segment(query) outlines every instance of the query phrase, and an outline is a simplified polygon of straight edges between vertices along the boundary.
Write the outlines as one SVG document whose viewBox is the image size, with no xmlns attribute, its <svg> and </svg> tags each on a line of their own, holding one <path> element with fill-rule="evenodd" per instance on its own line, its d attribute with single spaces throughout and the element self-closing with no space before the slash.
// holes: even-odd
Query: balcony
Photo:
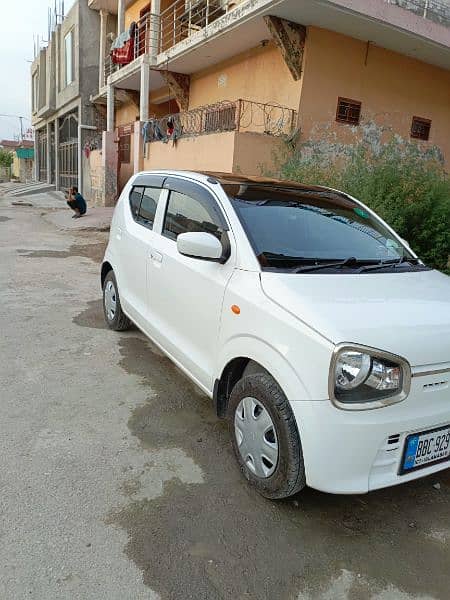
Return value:
<svg viewBox="0 0 450 600">
<path fill-rule="evenodd" d="M 159 48 L 158 53 L 162 52 L 174 46 L 181 41 L 185 40 L 193 34 L 205 28 L 211 23 L 226 13 L 228 8 L 234 3 L 228 2 L 225 0 L 176 0 L 174 3 L 161 13 L 160 20 Z"/>
<path fill-rule="evenodd" d="M 234 131 L 256 133 L 274 137 L 286 138 L 293 134 L 297 125 L 297 112 L 290 108 L 276 104 L 260 103 L 243 99 L 239 99 L 235 101 L 224 101 L 183 112 L 167 115 L 161 118 L 149 119 L 146 141 L 150 142 L 174 140 L 185 137 L 193 137 L 213 133 Z"/>
<path fill-rule="evenodd" d="M 176 0 L 159 15 L 147 14 L 137 22 L 129 59 L 130 63 L 143 55 L 151 56 L 150 64 L 160 69 L 166 68 L 179 73 L 191 73 L 205 68 L 258 45 L 269 35 L 263 16 L 271 15 L 308 26 L 320 23 L 321 27 L 359 39 L 366 40 L 383 47 L 444 68 L 450 69 L 450 5 L 440 0 L 336 0 L 325 3 L 317 0 L 258 0 L 235 2 L 224 0 Z M 108 56 L 105 65 L 105 84 L 109 75 L 122 68 L 124 64 L 114 64 Z M 209 51 L 205 52 L 205 41 L 209 44 Z M 131 88 L 140 89 L 137 82 Z M 132 66 L 124 75 L 132 72 Z"/>
<path fill-rule="evenodd" d="M 218 170 L 228 172 L 239 171 L 253 176 L 274 168 L 274 156 L 282 150 L 284 141 L 293 135 L 297 126 L 297 112 L 290 108 L 274 104 L 267 104 L 241 99 L 236 101 L 226 101 L 171 115 L 158 119 L 151 119 L 146 126 L 146 141 L 150 142 L 146 147 L 145 169 L 161 168 Z"/>
<path fill-rule="evenodd" d="M 232 4 L 224 0 L 174 0 L 176 1 L 159 15 L 148 13 L 141 17 L 135 24 L 134 30 L 130 38 L 120 52 L 114 52 L 105 59 L 104 77 L 105 85 L 109 76 L 124 66 L 131 63 L 142 55 L 148 55 L 156 58 L 158 54 L 171 48 L 207 26 L 226 13 L 226 8 Z"/>
</svg>

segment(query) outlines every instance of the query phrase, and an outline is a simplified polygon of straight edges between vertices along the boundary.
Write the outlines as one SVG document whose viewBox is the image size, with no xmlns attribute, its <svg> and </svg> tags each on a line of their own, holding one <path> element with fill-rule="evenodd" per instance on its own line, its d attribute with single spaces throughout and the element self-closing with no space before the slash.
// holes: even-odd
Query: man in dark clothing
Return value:
<svg viewBox="0 0 450 600">
<path fill-rule="evenodd" d="M 72 186 L 68 192 L 68 197 L 67 204 L 75 213 L 72 218 L 79 218 L 85 214 L 87 209 L 86 201 L 83 197 L 78 191 L 77 186 Z"/>
</svg>

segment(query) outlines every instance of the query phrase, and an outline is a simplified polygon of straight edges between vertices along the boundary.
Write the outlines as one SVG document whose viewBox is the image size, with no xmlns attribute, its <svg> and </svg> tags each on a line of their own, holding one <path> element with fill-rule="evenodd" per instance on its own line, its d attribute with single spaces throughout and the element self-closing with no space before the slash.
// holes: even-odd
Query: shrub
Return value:
<svg viewBox="0 0 450 600">
<path fill-rule="evenodd" d="M 2 148 L 0 148 L 0 166 L 6 167 L 8 168 L 12 165 L 13 161 L 13 156 L 11 152 Z"/>
<path fill-rule="evenodd" d="M 447 270 L 450 251 L 450 178 L 444 169 L 441 156 L 435 148 L 422 152 L 417 144 L 405 142 L 395 137 L 389 142 L 375 147 L 364 141 L 339 153 L 337 159 L 330 161 L 330 145 L 317 146 L 313 149 L 305 144 L 298 146 L 296 150 L 289 150 L 281 160 L 280 177 L 310 184 L 324 185 L 340 189 L 362 201 L 374 210 L 406 240 L 418 255 L 430 266 L 443 270 Z"/>
</svg>

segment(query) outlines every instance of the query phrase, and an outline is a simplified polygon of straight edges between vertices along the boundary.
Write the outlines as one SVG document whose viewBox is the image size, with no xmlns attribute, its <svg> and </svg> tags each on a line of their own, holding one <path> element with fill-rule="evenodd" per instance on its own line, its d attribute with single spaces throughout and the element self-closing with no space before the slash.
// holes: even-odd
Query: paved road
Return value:
<svg viewBox="0 0 450 600">
<path fill-rule="evenodd" d="M 6 197 L 0 200 L 0 599 L 62 599 L 265 600 L 372 599 L 377 600 L 448 599 L 450 595 L 450 473 L 365 496 L 336 497 L 308 490 L 290 502 L 272 503 L 257 496 L 240 477 L 231 454 L 226 427 L 214 415 L 211 405 L 137 330 L 119 334 L 104 329 L 97 273 L 107 234 L 59 231 L 42 216 L 42 207 L 11 206 Z"/>
</svg>

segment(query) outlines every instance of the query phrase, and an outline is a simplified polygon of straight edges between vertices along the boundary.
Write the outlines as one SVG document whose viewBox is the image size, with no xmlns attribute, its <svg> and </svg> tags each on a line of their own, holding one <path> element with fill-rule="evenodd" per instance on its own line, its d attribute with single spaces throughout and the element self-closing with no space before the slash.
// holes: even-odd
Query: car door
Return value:
<svg viewBox="0 0 450 600">
<path fill-rule="evenodd" d="M 120 246 L 121 252 L 119 284 L 121 299 L 125 312 L 139 325 L 144 324 L 148 319 L 147 286 L 147 258 L 149 249 L 152 245 L 154 235 L 153 226 L 160 195 L 163 178 L 150 177 L 137 179 L 132 187 L 129 196 L 129 200 L 124 208 L 124 226 L 120 234 L 121 238 Z"/>
<path fill-rule="evenodd" d="M 216 199 L 207 188 L 186 180 L 171 177 L 166 180 L 164 186 L 168 191 L 161 233 L 153 239 L 153 247 L 148 260 L 148 300 L 156 339 L 205 389 L 211 390 L 224 293 L 233 271 L 236 254 L 233 239 L 223 212 Z M 201 231 L 211 233 L 221 240 L 229 258 L 223 264 L 182 255 L 177 250 L 177 235 L 189 231 Z"/>
</svg>

